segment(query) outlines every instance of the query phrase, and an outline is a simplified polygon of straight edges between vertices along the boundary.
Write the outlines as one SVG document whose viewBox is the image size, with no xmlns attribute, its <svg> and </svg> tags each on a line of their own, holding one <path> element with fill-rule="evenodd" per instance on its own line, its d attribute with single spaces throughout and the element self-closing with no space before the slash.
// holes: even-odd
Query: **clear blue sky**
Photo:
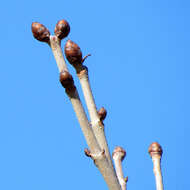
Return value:
<svg viewBox="0 0 190 190">
<path fill-rule="evenodd" d="M 33 38 L 31 31 L 31 22 L 36 21 L 43 23 L 52 32 L 57 21 L 64 18 L 70 23 L 71 29 L 69 38 L 79 44 L 84 55 L 91 52 L 92 56 L 87 59 L 86 64 L 89 69 L 90 80 L 98 108 L 104 105 L 108 112 L 105 122 L 105 129 L 111 152 L 117 144 L 126 149 L 127 157 L 123 163 L 125 175 L 129 176 L 128 190 L 144 189 L 149 190 L 155 189 L 155 183 L 152 168 L 152 162 L 147 152 L 149 145 L 156 140 L 163 146 L 163 155 L 162 164 L 165 189 L 171 190 L 184 190 L 189 188 L 189 163 L 190 158 L 189 147 L 190 129 L 189 110 L 190 104 L 189 100 L 190 94 L 190 28 L 189 24 L 190 16 L 190 4 L 188 0 L 137 0 L 99 1 L 75 0 L 39 1 L 14 0 L 10 1 L 2 1 L 0 9 L 1 31 L 1 43 L 0 84 L 1 88 L 0 103 L 0 190 L 52 190 L 75 189 L 107 189 L 106 184 L 91 160 L 84 155 L 83 150 L 87 146 L 70 103 L 63 89 L 59 83 L 59 76 L 57 67 L 50 48 L 44 43 L 40 43 Z M 80 93 L 81 92 L 78 80 L 74 77 Z M 74 69 L 69 66 L 70 72 L 75 76 Z"/>
</svg>

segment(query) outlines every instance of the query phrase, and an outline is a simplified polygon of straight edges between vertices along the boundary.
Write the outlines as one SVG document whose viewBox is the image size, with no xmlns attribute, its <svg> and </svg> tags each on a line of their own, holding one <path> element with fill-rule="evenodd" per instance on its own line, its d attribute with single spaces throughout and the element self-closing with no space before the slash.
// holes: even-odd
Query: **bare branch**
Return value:
<svg viewBox="0 0 190 190">
<path fill-rule="evenodd" d="M 163 151 L 162 152 L 162 147 L 157 142 L 153 142 L 155 143 L 152 143 L 149 147 L 148 151 L 152 159 L 153 163 L 153 169 L 155 177 L 156 185 L 156 189 L 159 190 L 163 190 L 163 186 L 161 168 L 161 159 Z"/>
<path fill-rule="evenodd" d="M 116 173 L 121 186 L 122 190 L 126 190 L 126 185 L 128 180 L 128 176 L 127 178 L 124 178 L 122 167 L 122 162 L 126 155 L 126 151 L 121 147 L 119 147 L 119 146 L 115 148 L 113 152 L 112 157 L 114 161 L 115 165 Z"/>
<path fill-rule="evenodd" d="M 105 155 L 103 150 L 101 149 L 91 128 L 87 118 L 83 107 L 80 100 L 78 93 L 71 75 L 66 71 L 65 71 L 61 73 L 60 74 L 60 81 L 64 88 L 73 106 L 74 110 L 76 114 L 82 130 L 85 137 L 87 143 L 91 151 L 85 151 L 86 155 L 90 156 L 94 161 L 95 165 L 98 167 L 104 178 L 110 190 L 120 190 L 120 186 L 116 175 L 109 163 Z"/>
<path fill-rule="evenodd" d="M 49 44 L 53 52 L 58 67 L 60 72 L 60 81 L 66 92 L 71 102 L 79 122 L 87 143 L 90 149 L 91 153 L 91 157 L 103 176 L 110 190 L 121 190 L 120 184 L 114 171 L 106 157 L 104 151 L 99 145 L 92 129 L 88 120 L 85 112 L 80 100 L 77 89 L 76 88 L 72 77 L 69 73 L 62 53 L 61 46 L 61 39 L 68 35 L 70 29 L 70 27 L 68 31 L 68 23 L 66 22 L 60 21 L 56 26 L 55 31 L 55 35 L 57 36 L 50 36 L 49 30 L 39 23 L 33 23 L 32 26 L 32 31 L 35 38 L 40 41 L 45 42 Z M 62 32 L 66 32 L 66 34 L 62 34 Z M 64 28 L 65 26 L 67 30 L 62 29 Z"/>
<path fill-rule="evenodd" d="M 70 63 L 75 69 L 79 78 L 83 93 L 87 107 L 89 112 L 92 128 L 99 144 L 100 144 L 101 148 L 105 150 L 105 154 L 110 164 L 114 171 L 113 165 L 109 151 L 104 131 L 104 126 L 97 111 L 95 101 L 92 92 L 89 80 L 87 67 L 83 66 L 82 64 L 85 59 L 88 55 L 84 58 L 82 60 L 82 53 L 79 46 L 75 43 L 70 40 L 68 40 L 65 46 L 65 53 L 67 58 Z"/>
</svg>

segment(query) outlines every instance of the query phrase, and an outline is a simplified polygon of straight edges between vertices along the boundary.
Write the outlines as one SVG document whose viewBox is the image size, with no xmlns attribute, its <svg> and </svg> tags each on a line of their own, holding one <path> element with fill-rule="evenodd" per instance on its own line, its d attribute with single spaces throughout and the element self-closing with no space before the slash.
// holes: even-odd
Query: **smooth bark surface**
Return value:
<svg viewBox="0 0 190 190">
<path fill-rule="evenodd" d="M 102 122 L 100 120 L 95 103 L 95 102 L 90 85 L 87 69 L 82 69 L 78 75 L 81 85 L 82 89 L 85 99 L 86 104 L 88 109 L 91 121 L 92 128 L 97 139 L 99 143 L 101 148 L 105 150 L 105 153 L 108 160 L 110 164 L 114 171 L 113 165 L 110 154 L 106 138 L 104 130 L 104 126 Z"/>
<path fill-rule="evenodd" d="M 89 147 L 91 152 L 91 157 L 103 176 L 110 190 L 121 190 L 121 188 L 115 172 L 114 171 L 112 166 L 108 160 L 106 156 L 104 151 L 99 144 L 98 140 L 94 134 L 94 133 L 90 125 L 83 107 L 80 100 L 77 89 L 73 87 L 74 91 L 67 91 L 67 89 L 66 88 L 66 92 L 72 104 L 77 117 L 84 135 L 84 136 Z M 68 71 L 61 49 L 59 41 L 57 40 L 55 36 L 51 36 L 50 41 L 50 46 L 52 49 L 58 67 L 60 72 L 64 70 Z"/>
<path fill-rule="evenodd" d="M 161 171 L 161 167 L 160 163 L 161 159 L 159 155 L 154 155 L 153 157 L 152 155 L 153 166 L 153 170 L 155 177 L 156 185 L 156 189 L 159 190 L 163 190 L 163 183 Z"/>
</svg>

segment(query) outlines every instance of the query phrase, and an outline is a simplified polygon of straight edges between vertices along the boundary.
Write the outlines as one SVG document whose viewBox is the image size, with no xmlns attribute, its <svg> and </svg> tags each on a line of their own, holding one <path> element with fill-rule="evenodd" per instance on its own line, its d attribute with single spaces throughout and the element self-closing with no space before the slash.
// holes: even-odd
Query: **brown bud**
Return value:
<svg viewBox="0 0 190 190">
<path fill-rule="evenodd" d="M 87 157 L 91 157 L 91 153 L 89 149 L 85 148 L 84 151 L 84 152 Z"/>
<path fill-rule="evenodd" d="M 65 54 L 67 59 L 70 63 L 71 64 L 75 67 L 79 64 L 82 64 L 82 53 L 80 48 L 77 44 L 70 40 L 69 39 L 66 43 L 65 48 Z"/>
<path fill-rule="evenodd" d="M 56 36 L 60 39 L 62 39 L 68 36 L 68 35 L 70 31 L 70 27 L 69 23 L 65 20 L 62 20 L 58 21 L 55 27 L 55 28 L 54 32 Z"/>
<path fill-rule="evenodd" d="M 120 156 L 122 162 L 126 155 L 126 152 L 122 147 L 118 146 L 116 147 L 115 148 L 112 155 L 113 159 L 115 154 L 116 156 L 116 154 Z"/>
<path fill-rule="evenodd" d="M 106 118 L 107 112 L 105 108 L 104 107 L 100 108 L 100 110 L 98 111 L 98 115 L 99 115 L 101 121 L 102 121 Z"/>
<path fill-rule="evenodd" d="M 62 85 L 65 89 L 69 89 L 73 87 L 74 85 L 74 81 L 72 76 L 69 72 L 65 71 L 64 71 L 60 73 L 60 81 Z"/>
<path fill-rule="evenodd" d="M 31 26 L 33 35 L 37 40 L 44 42 L 49 42 L 50 37 L 50 33 L 48 29 L 43 25 L 37 22 L 33 22 L 32 24 L 32 28 Z"/>
<path fill-rule="evenodd" d="M 149 147 L 148 151 L 151 157 L 154 155 L 157 155 L 162 156 L 163 151 L 162 148 L 159 143 L 155 142 L 153 142 Z"/>
</svg>

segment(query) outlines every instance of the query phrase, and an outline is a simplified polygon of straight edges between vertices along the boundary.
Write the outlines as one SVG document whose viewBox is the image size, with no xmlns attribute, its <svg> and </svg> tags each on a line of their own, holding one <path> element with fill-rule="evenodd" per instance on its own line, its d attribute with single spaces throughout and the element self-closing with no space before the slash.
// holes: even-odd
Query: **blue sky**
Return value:
<svg viewBox="0 0 190 190">
<path fill-rule="evenodd" d="M 187 189 L 190 184 L 188 178 L 190 168 L 187 162 L 190 158 L 189 147 L 189 110 L 190 104 L 189 100 L 190 92 L 189 88 L 190 78 L 189 72 L 190 30 L 189 24 L 190 16 L 190 3 L 186 0 L 162 0 L 158 1 L 148 0 L 89 1 L 83 0 L 79 1 L 73 0 L 68 1 L 60 0 L 51 2 L 32 0 L 34 1 L 14 0 L 1 2 L 0 12 L 1 20 L 1 45 L 0 84 L 1 88 L 0 99 L 0 190 L 37 190 L 88 189 L 107 189 L 106 184 L 91 160 L 84 155 L 83 150 L 87 146 L 71 105 L 63 89 L 59 83 L 59 74 L 54 58 L 50 49 L 46 44 L 36 41 L 33 37 L 31 31 L 31 22 L 37 21 L 47 26 L 52 33 L 56 22 L 61 19 L 65 19 L 70 23 L 71 31 L 68 38 L 79 44 L 84 55 L 89 53 L 93 54 L 85 62 L 89 69 L 90 79 L 98 109 L 103 106 L 108 110 L 108 115 L 105 121 L 106 134 L 111 152 L 117 144 L 126 149 L 127 156 L 123 163 L 125 175 L 129 177 L 128 190 L 145 189 L 155 189 L 155 183 L 152 168 L 152 162 L 147 152 L 149 145 L 156 140 L 163 146 L 163 152 L 162 165 L 165 189 Z M 73 68 L 69 65 L 69 70 L 73 75 L 84 104 L 84 102 L 80 87 Z M 61 45 L 64 46 L 65 39 Z"/>
</svg>

